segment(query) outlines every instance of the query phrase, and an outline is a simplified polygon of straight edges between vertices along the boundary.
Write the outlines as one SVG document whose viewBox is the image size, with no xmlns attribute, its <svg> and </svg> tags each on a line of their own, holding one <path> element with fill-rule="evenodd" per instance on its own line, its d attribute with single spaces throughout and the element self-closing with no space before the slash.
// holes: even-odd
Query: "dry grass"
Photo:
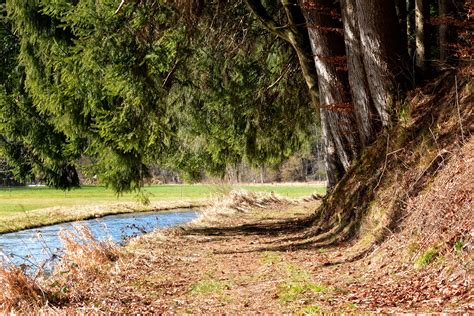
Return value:
<svg viewBox="0 0 474 316">
<path fill-rule="evenodd" d="M 416 236 L 420 243 L 420 248 L 425 248 L 441 240 L 452 246 L 457 241 L 461 241 L 472 248 L 474 240 L 474 183 L 472 179 L 474 172 L 474 140 L 471 136 L 470 141 L 462 147 L 451 153 L 452 157 L 440 172 L 428 189 L 408 201 L 407 210 L 408 217 L 404 221 L 403 225 L 412 236 Z"/>
<path fill-rule="evenodd" d="M 275 208 L 276 206 L 293 205 L 303 202 L 308 202 L 321 199 L 321 195 L 316 193 L 304 198 L 293 199 L 284 197 L 274 193 L 260 192 L 254 192 L 243 190 L 234 190 L 222 197 L 218 197 L 212 201 L 210 206 L 203 210 L 202 215 L 191 223 L 193 225 L 200 224 L 209 225 L 221 223 L 223 217 L 230 217 L 238 213 L 247 213 L 259 209 L 264 209 Z"/>
<path fill-rule="evenodd" d="M 20 267 L 12 266 L 0 269 L 0 312 L 20 313 L 35 313 L 51 309 L 50 304 L 57 306 L 72 302 L 77 302 L 94 296 L 90 289 L 95 282 L 103 281 L 112 263 L 117 262 L 123 253 L 120 247 L 109 241 L 98 241 L 88 227 L 82 226 L 75 226 L 73 232 L 64 230 L 60 233 L 60 237 L 64 244 L 64 254 L 50 275 L 41 271 L 37 272 L 38 278 L 24 272 Z"/>
<path fill-rule="evenodd" d="M 210 224 L 216 221 L 220 216 L 230 216 L 238 212 L 246 213 L 255 208 L 263 208 L 272 204 L 291 203 L 291 200 L 277 195 L 273 193 L 261 193 L 242 190 L 233 190 L 227 196 L 215 198 L 212 202 L 210 206 L 203 210 L 203 214 L 193 222 L 193 224 L 202 223 Z"/>
<path fill-rule="evenodd" d="M 0 311 L 7 312 L 21 311 L 24 312 L 31 311 L 38 307 L 46 304 L 51 295 L 43 290 L 41 286 L 31 277 L 25 274 L 25 272 L 19 267 L 11 266 L 13 267 L 0 268 Z"/>
<path fill-rule="evenodd" d="M 74 226 L 74 232 L 63 230 L 59 233 L 60 238 L 64 245 L 64 255 L 60 263 L 55 270 L 60 272 L 66 270 L 88 271 L 104 264 L 118 260 L 121 248 L 111 241 L 98 241 L 87 226 Z"/>
<path fill-rule="evenodd" d="M 85 226 L 75 226 L 73 232 L 65 230 L 60 232 L 60 238 L 64 245 L 64 254 L 60 261 L 55 267 L 52 274 L 47 280 L 49 288 L 59 293 L 64 294 L 68 302 L 79 302 L 97 295 L 97 293 L 91 290 L 91 284 L 104 282 L 110 270 L 116 269 L 119 265 L 121 256 L 125 255 L 120 247 L 110 241 L 100 241 L 96 239 L 90 229 Z"/>
</svg>

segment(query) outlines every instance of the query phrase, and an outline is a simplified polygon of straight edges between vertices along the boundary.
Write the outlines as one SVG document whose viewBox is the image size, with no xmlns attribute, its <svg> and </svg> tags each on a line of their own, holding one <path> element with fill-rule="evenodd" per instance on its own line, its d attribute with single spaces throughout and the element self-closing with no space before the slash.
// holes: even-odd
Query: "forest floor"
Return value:
<svg viewBox="0 0 474 316">
<path fill-rule="evenodd" d="M 124 249 L 120 249 L 118 259 L 96 268 L 69 281 L 68 302 L 60 311 L 88 312 L 188 314 L 298 314 L 303 315 L 336 312 L 358 313 L 363 312 L 474 312 L 473 273 L 473 250 L 462 246 L 450 251 L 433 253 L 426 249 L 416 249 L 413 243 L 407 243 L 402 230 L 391 237 L 387 243 L 362 259 L 351 262 L 343 262 L 354 251 L 354 244 L 349 243 L 330 248 L 291 247 L 292 243 L 304 239 L 301 227 L 320 203 L 316 195 L 304 200 L 291 200 L 272 196 L 245 204 L 241 201 L 231 210 L 219 206 L 201 219 L 184 227 L 158 231 L 135 239 Z M 279 247 L 287 241 L 291 241 L 286 249 Z"/>
</svg>

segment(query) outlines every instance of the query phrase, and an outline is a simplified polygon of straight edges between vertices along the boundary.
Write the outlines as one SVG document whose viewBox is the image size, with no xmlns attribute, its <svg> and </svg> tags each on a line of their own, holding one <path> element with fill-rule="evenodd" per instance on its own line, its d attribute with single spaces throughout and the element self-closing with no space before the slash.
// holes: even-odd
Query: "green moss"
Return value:
<svg viewBox="0 0 474 316">
<path fill-rule="evenodd" d="M 321 284 L 312 283 L 312 278 L 310 272 L 297 266 L 293 264 L 287 264 L 286 268 L 288 275 L 288 280 L 279 284 L 277 287 L 278 297 L 281 302 L 286 303 L 292 302 L 299 298 L 304 296 L 305 294 L 308 295 L 316 293 L 323 293 L 327 292 L 327 287 Z"/>
<path fill-rule="evenodd" d="M 438 250 L 434 247 L 431 247 L 428 249 L 421 255 L 415 260 L 414 266 L 416 270 L 420 270 L 427 266 L 428 265 L 433 262 L 433 261 L 439 254 Z"/>
<path fill-rule="evenodd" d="M 217 295 L 219 296 L 223 294 L 224 290 L 229 289 L 230 285 L 228 281 L 224 281 L 212 279 L 212 278 L 207 277 L 195 283 L 191 286 L 191 292 L 196 295 L 205 295 L 203 296 L 212 295 Z"/>
<path fill-rule="evenodd" d="M 261 260 L 263 264 L 274 264 L 283 261 L 282 256 L 275 252 L 264 252 L 261 257 Z"/>
<path fill-rule="evenodd" d="M 320 315 L 321 313 L 320 307 L 316 305 L 309 305 L 305 306 L 295 314 L 298 315 Z"/>
<path fill-rule="evenodd" d="M 416 242 L 412 242 L 406 247 L 408 255 L 412 255 L 418 251 L 419 249 L 419 247 L 417 243 Z"/>
<path fill-rule="evenodd" d="M 323 293 L 328 289 L 324 285 L 302 282 L 284 282 L 286 283 L 279 284 L 277 288 L 278 290 L 278 297 L 282 302 L 286 303 L 294 301 L 303 294 L 308 293 Z"/>
<path fill-rule="evenodd" d="M 457 254 L 458 253 L 461 252 L 465 244 L 463 240 L 458 240 L 454 243 L 453 248 Z"/>
</svg>

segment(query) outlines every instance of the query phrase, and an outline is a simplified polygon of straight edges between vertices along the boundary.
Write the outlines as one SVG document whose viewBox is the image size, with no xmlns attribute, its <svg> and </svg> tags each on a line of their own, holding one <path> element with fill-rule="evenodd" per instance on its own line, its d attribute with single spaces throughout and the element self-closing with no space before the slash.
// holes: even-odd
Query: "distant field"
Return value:
<svg viewBox="0 0 474 316">
<path fill-rule="evenodd" d="M 137 201 L 137 197 L 135 193 L 128 193 L 118 196 L 112 191 L 102 186 L 84 186 L 79 189 L 68 191 L 61 191 L 45 187 L 36 187 L 4 188 L 0 189 L 0 215 L 10 214 L 42 208 L 57 206 L 72 206 Z M 292 197 L 299 197 L 308 195 L 315 192 L 320 193 L 325 193 L 325 186 L 318 184 L 291 184 L 261 185 L 208 185 L 204 184 L 186 185 L 173 185 L 158 185 L 146 186 L 144 190 L 152 202 L 161 201 L 181 200 L 185 201 L 203 199 L 229 192 L 233 189 L 241 188 L 252 191 L 274 192 L 283 196 Z"/>
</svg>

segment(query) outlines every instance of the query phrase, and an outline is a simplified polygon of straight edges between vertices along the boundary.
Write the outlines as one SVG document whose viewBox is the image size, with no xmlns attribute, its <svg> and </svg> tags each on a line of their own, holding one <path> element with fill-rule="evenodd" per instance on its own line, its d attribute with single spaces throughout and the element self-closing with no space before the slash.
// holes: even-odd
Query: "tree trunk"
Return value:
<svg viewBox="0 0 474 316">
<path fill-rule="evenodd" d="M 416 29 L 415 33 L 416 41 L 416 50 L 415 54 L 416 66 L 420 68 L 423 73 L 427 72 L 426 71 L 426 35 L 425 18 L 426 4 L 424 0 L 415 0 L 415 25 Z"/>
<path fill-rule="evenodd" d="M 408 53 L 408 36 L 407 27 L 408 29 L 407 20 L 407 1 L 405 0 L 396 0 L 396 11 L 398 19 L 400 32 L 400 38 L 401 50 L 404 52 Z"/>
<path fill-rule="evenodd" d="M 326 164 L 328 179 L 328 189 L 332 188 L 344 174 L 359 149 L 358 133 L 356 128 L 354 112 L 350 100 L 348 80 L 344 61 L 345 53 L 342 26 L 338 19 L 337 13 L 340 9 L 332 0 L 301 0 L 299 3 L 305 17 L 315 65 L 318 77 L 320 114 L 325 148 Z"/>
<path fill-rule="evenodd" d="M 415 28 L 416 30 L 415 24 L 416 26 L 415 17 L 415 0 L 407 0 L 407 23 L 408 45 L 408 54 L 410 58 L 410 65 L 413 64 L 414 58 L 414 53 L 416 45 L 415 40 Z"/>
<path fill-rule="evenodd" d="M 346 50 L 348 73 L 350 86 L 359 135 L 362 146 L 366 146 L 371 143 L 374 139 L 381 126 L 379 117 L 372 101 L 366 72 L 364 67 L 363 56 L 361 45 L 359 28 L 356 10 L 356 5 L 355 0 L 341 0 L 342 19 L 344 26 L 344 37 Z"/>
<path fill-rule="evenodd" d="M 390 107 L 394 105 L 394 98 L 399 88 L 398 84 L 401 78 L 397 78 L 397 74 L 401 73 L 400 64 L 404 62 L 404 55 L 401 49 L 400 40 L 400 31 L 394 3 L 391 1 L 378 1 L 356 0 L 357 8 L 357 15 L 359 26 L 363 59 L 372 98 L 383 126 L 388 126 L 391 120 L 389 114 Z"/>
<path fill-rule="evenodd" d="M 439 17 L 441 18 L 442 22 L 439 26 L 439 58 L 441 62 L 442 62 L 446 61 L 447 57 L 447 28 L 448 28 L 446 23 L 443 23 L 443 20 L 445 20 L 447 16 L 447 7 L 446 0 L 439 0 Z"/>
</svg>

